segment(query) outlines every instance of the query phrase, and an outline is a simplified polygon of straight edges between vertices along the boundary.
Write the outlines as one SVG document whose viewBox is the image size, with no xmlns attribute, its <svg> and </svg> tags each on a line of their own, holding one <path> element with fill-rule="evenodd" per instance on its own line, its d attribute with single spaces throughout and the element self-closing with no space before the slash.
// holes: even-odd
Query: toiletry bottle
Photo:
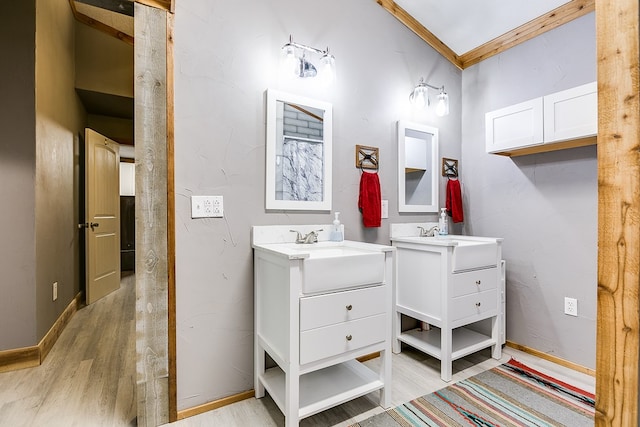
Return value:
<svg viewBox="0 0 640 427">
<path fill-rule="evenodd" d="M 447 235 L 448 233 L 448 221 L 447 217 L 446 208 L 441 208 L 441 213 L 440 215 L 438 228 L 439 230 L 439 235 Z"/>
<path fill-rule="evenodd" d="M 340 212 L 335 212 L 335 219 L 333 220 L 333 224 L 330 235 L 330 240 L 332 241 L 336 241 L 338 242 L 343 241 L 343 234 L 341 224 L 339 218 L 339 216 Z"/>
</svg>

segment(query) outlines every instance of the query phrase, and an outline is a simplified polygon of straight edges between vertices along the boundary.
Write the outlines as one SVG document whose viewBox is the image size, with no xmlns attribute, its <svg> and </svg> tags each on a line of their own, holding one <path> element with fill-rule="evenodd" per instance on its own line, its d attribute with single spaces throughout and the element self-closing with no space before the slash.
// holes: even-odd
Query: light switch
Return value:
<svg viewBox="0 0 640 427">
<path fill-rule="evenodd" d="M 381 207 L 381 218 L 385 219 L 389 217 L 388 210 L 388 200 L 382 200 Z"/>
<path fill-rule="evenodd" d="M 223 217 L 223 196 L 191 196 L 191 218 Z"/>
</svg>

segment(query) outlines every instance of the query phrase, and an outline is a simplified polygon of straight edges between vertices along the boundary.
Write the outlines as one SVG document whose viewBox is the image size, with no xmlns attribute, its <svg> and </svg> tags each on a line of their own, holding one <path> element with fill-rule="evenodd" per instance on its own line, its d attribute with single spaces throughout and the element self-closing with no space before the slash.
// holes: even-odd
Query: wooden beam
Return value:
<svg viewBox="0 0 640 427">
<path fill-rule="evenodd" d="M 172 14 L 167 13 L 166 67 L 167 85 L 166 89 L 167 97 L 167 109 L 166 113 L 167 139 L 167 247 L 168 255 L 167 259 L 168 269 L 168 344 L 169 382 L 168 386 L 169 398 L 169 418 L 170 422 L 178 421 L 177 384 L 177 331 L 176 304 L 175 235 L 175 175 L 174 152 L 174 59 L 174 20 Z"/>
<path fill-rule="evenodd" d="M 135 9 L 135 105 L 136 215 L 136 307 L 137 391 L 137 424 L 141 426 L 158 426 L 169 422 L 169 352 L 168 335 L 170 302 L 168 294 L 169 280 L 167 178 L 167 116 L 167 38 L 167 11 L 136 4 Z"/>
<path fill-rule="evenodd" d="M 490 41 L 479 47 L 460 56 L 463 69 L 480 62 L 485 59 L 500 53 L 517 45 L 540 35 L 595 10 L 595 0 L 573 0 L 525 24 Z"/>
<path fill-rule="evenodd" d="M 77 11 L 75 4 L 75 0 L 69 0 L 70 5 L 74 16 L 76 20 L 85 24 L 100 31 L 113 37 L 117 38 L 130 45 L 134 45 L 134 38 L 116 29 L 94 19 Z"/>
<path fill-rule="evenodd" d="M 382 7 L 388 11 L 406 26 L 448 60 L 462 70 L 462 62 L 455 52 L 446 45 L 432 33 L 428 30 L 414 18 L 392 0 L 376 0 Z"/>
<path fill-rule="evenodd" d="M 640 171 L 639 32 L 639 4 L 637 0 L 596 0 L 596 11 L 598 106 L 598 264 L 596 379 L 596 426 L 638 426 L 639 353 L 640 235 Z"/>
<path fill-rule="evenodd" d="M 168 11 L 169 12 L 174 13 L 175 9 L 175 0 L 134 0 L 138 3 L 151 7 Z"/>
</svg>

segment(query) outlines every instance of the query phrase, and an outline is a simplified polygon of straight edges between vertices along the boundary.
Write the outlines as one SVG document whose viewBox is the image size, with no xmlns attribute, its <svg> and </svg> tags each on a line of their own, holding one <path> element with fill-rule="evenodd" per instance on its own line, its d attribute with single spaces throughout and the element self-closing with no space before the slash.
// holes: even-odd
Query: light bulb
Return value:
<svg viewBox="0 0 640 427">
<path fill-rule="evenodd" d="M 295 55 L 295 50 L 294 46 L 288 43 L 282 47 L 282 64 L 283 72 L 286 76 L 290 77 L 299 76 L 299 68 L 300 60 Z"/>
<path fill-rule="evenodd" d="M 426 86 L 422 83 L 417 86 L 410 95 L 410 100 L 415 107 L 423 109 L 426 108 L 429 104 L 428 94 L 428 90 Z"/>
<path fill-rule="evenodd" d="M 439 93 L 438 97 L 438 101 L 436 107 L 436 115 L 440 117 L 442 117 L 449 114 L 449 105 L 448 94 L 443 90 Z"/>
<path fill-rule="evenodd" d="M 336 77 L 335 64 L 335 58 L 327 52 L 322 57 L 320 60 L 321 66 L 320 68 L 319 77 L 323 85 L 326 87 L 330 85 L 334 82 Z"/>
</svg>

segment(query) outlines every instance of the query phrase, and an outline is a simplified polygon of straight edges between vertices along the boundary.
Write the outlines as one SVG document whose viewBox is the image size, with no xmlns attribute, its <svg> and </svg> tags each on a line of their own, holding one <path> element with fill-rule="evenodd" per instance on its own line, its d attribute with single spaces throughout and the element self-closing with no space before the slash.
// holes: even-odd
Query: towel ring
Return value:
<svg viewBox="0 0 640 427">
<path fill-rule="evenodd" d="M 355 167 L 361 169 L 362 173 L 366 169 L 371 169 L 377 171 L 379 168 L 379 147 L 373 147 L 360 145 L 356 145 L 356 150 Z"/>
<path fill-rule="evenodd" d="M 458 160 L 446 158 L 442 158 L 442 176 L 450 178 L 458 178 Z"/>
</svg>

